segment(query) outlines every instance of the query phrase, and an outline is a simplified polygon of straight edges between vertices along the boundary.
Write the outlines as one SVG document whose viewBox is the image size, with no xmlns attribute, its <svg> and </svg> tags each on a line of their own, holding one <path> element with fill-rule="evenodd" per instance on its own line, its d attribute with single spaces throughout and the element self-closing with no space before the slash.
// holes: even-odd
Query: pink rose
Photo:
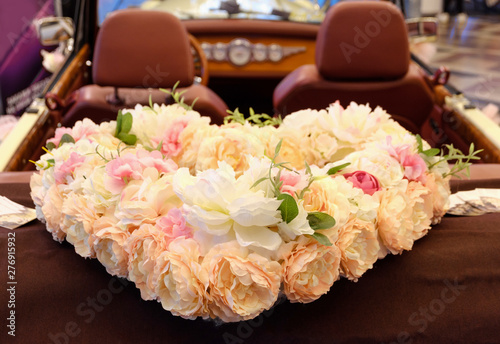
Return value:
<svg viewBox="0 0 500 344">
<path fill-rule="evenodd" d="M 66 182 L 66 176 L 67 176 L 73 173 L 75 169 L 82 165 L 85 161 L 85 157 L 76 152 L 72 152 L 67 160 L 63 162 L 63 164 L 54 170 L 54 175 L 56 183 L 61 184 Z"/>
<path fill-rule="evenodd" d="M 110 161 L 106 166 L 106 171 L 107 177 L 105 180 L 105 185 L 106 189 L 115 194 L 120 193 L 126 184 L 132 180 L 140 180 L 144 179 L 146 169 L 150 168 L 154 174 L 167 173 L 171 173 L 177 171 L 177 164 L 172 160 L 164 158 L 159 151 L 155 151 L 149 152 L 143 149 L 136 151 L 136 154 L 129 153 Z"/>
<path fill-rule="evenodd" d="M 75 141 L 79 141 L 79 140 L 90 136 L 97 133 L 99 128 L 92 120 L 87 118 L 82 121 L 77 121 L 74 127 L 72 128 L 61 127 L 56 129 L 54 138 L 47 140 L 47 143 L 51 142 L 57 147 L 59 144 L 61 139 L 64 134 L 69 134 Z"/>
<path fill-rule="evenodd" d="M 365 194 L 373 195 L 376 191 L 380 190 L 379 182 L 376 177 L 369 173 L 364 171 L 356 171 L 351 173 L 345 173 L 343 176 L 349 181 L 353 183 L 353 186 L 362 189 Z"/>
<path fill-rule="evenodd" d="M 192 238 L 192 228 L 186 225 L 186 221 L 180 209 L 178 208 L 173 208 L 168 211 L 166 216 L 160 218 L 156 223 L 156 227 L 167 235 L 172 240 L 178 237 Z"/>
<path fill-rule="evenodd" d="M 284 193 L 287 193 L 293 196 L 296 194 L 294 193 L 300 191 L 308 186 L 307 176 L 304 175 L 304 173 L 301 173 L 284 169 L 282 169 L 280 177 L 280 181 L 284 183 L 282 185 L 279 190 Z"/>
<path fill-rule="evenodd" d="M 156 138 L 152 139 L 153 144 L 157 145 L 161 143 L 161 153 L 162 153 L 169 157 L 174 157 L 178 155 L 182 148 L 182 144 L 180 140 L 180 136 L 183 130 L 185 129 L 189 122 L 187 118 L 177 118 L 165 131 L 161 137 Z"/>
<path fill-rule="evenodd" d="M 142 166 L 135 154 L 127 154 L 122 157 L 119 157 L 109 162 L 106 166 L 106 171 L 108 178 L 105 179 L 105 188 L 114 193 L 120 193 L 123 188 L 127 183 L 129 181 L 133 179 L 142 179 Z"/>
<path fill-rule="evenodd" d="M 403 166 L 404 170 L 404 175 L 408 180 L 412 181 L 416 181 L 425 182 L 425 173 L 427 170 L 427 166 L 425 162 L 422 158 L 418 153 L 413 153 L 412 148 L 409 144 L 405 144 L 397 146 L 392 146 L 392 137 L 388 136 L 386 139 L 387 145 L 383 146 L 389 153 L 392 157 L 399 161 L 399 163 Z"/>
</svg>

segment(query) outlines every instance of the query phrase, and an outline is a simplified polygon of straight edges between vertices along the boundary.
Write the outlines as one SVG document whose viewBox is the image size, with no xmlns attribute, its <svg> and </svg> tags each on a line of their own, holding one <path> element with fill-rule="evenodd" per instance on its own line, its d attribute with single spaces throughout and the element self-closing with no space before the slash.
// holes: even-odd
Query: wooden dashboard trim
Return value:
<svg viewBox="0 0 500 344">
<path fill-rule="evenodd" d="M 448 122 L 453 124 L 453 130 L 467 142 L 474 142 L 475 150 L 483 149 L 483 150 L 479 155 L 481 158 L 481 163 L 500 163 L 500 149 L 478 128 L 466 117 L 458 111 L 454 109 L 450 109 L 447 120 Z M 437 103 L 445 107 L 445 98 L 451 96 L 444 86 L 436 86 L 435 89 L 436 99 Z M 463 152 L 466 154 L 469 152 Z"/>
<path fill-rule="evenodd" d="M 216 35 L 230 32 L 234 35 L 241 35 L 252 34 L 264 36 L 296 37 L 298 38 L 315 39 L 319 29 L 319 25 L 315 24 L 295 22 L 260 20 L 238 19 L 228 19 L 224 20 L 216 19 L 195 19 L 193 20 L 185 20 L 183 23 L 189 32 L 196 36 L 201 34 L 206 35 Z"/>
<path fill-rule="evenodd" d="M 35 158 L 34 156 L 40 154 L 40 151 L 34 151 L 34 147 L 44 146 L 44 141 L 53 136 L 54 130 L 58 122 L 58 118 L 57 113 L 50 112 L 43 104 L 39 104 L 38 109 L 39 116 L 32 128 L 18 147 L 16 152 L 5 167 L 4 171 L 11 171 L 32 169 L 29 160 Z M 86 63 L 90 55 L 90 50 L 88 45 L 84 45 L 70 63 L 68 67 L 50 91 L 51 93 L 56 95 L 61 99 L 65 99 L 68 94 L 85 83 L 88 77 L 86 71 L 88 67 Z"/>
</svg>

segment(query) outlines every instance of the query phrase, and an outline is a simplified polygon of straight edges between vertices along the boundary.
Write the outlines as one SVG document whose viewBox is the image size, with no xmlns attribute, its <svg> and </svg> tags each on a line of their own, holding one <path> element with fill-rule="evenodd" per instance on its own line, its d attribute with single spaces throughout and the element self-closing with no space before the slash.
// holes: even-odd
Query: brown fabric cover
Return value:
<svg viewBox="0 0 500 344">
<path fill-rule="evenodd" d="M 417 66 L 412 64 L 405 75 L 400 79 L 388 81 L 382 80 L 361 82 L 357 81 L 338 81 L 326 80 L 319 72 L 315 65 L 305 65 L 298 68 L 288 75 L 276 88 L 273 95 L 273 100 L 276 110 L 284 116 L 296 111 L 307 108 L 320 109 L 326 108 L 329 104 L 339 100 L 342 106 L 347 106 L 352 101 L 362 104 L 369 103 L 372 108 L 380 106 L 390 114 L 407 129 L 414 133 L 420 132 L 420 128 L 433 108 L 433 94 L 425 82 L 422 72 Z"/>
<path fill-rule="evenodd" d="M 4 255 L 0 262 L 0 298 L 2 314 L 0 322 L 0 336 L 3 342 L 22 343 L 294 343 L 302 344 L 335 343 L 496 343 L 500 342 L 500 243 L 500 214 L 490 214 L 477 217 L 446 217 L 423 238 L 415 243 L 412 251 L 382 259 L 356 283 L 343 279 L 336 281 L 331 290 L 318 301 L 308 304 L 292 304 L 286 301 L 253 320 L 241 323 L 220 325 L 201 320 L 191 321 L 172 316 L 156 302 L 141 300 L 139 292 L 131 282 L 111 277 L 96 259 L 84 259 L 76 254 L 71 244 L 54 242 L 42 223 L 35 221 L 16 230 L 16 282 L 15 297 L 16 337 L 8 336 L 7 319 L 9 315 L 7 305 L 10 295 L 7 289 L 7 238 L 9 230 L 0 227 L 0 251 Z M 31 205 L 28 184 L 0 184 L 0 194 L 26 205 Z M 464 190 L 476 187 L 500 187 L 500 179 L 479 181 L 454 181 L 454 189 Z"/>
<path fill-rule="evenodd" d="M 322 76 L 326 79 L 338 80 L 343 79 L 357 79 L 361 80 L 374 79 L 394 79 L 401 78 L 407 73 L 410 56 L 407 30 L 403 14 L 395 5 L 389 2 L 380 1 L 344 1 L 332 6 L 320 27 L 317 38 L 316 55 L 316 64 Z"/>
<path fill-rule="evenodd" d="M 166 103 L 173 103 L 173 99 L 166 93 L 158 89 L 128 88 L 118 88 L 118 96 L 124 103 L 120 105 L 114 105 L 108 102 L 108 99 L 114 95 L 114 87 L 103 87 L 96 85 L 89 85 L 81 88 L 72 95 L 74 101 L 67 110 L 62 120 L 62 125 L 68 127 L 74 126 L 75 122 L 84 118 L 89 118 L 98 123 L 105 121 L 115 120 L 119 109 L 128 108 L 134 108 L 136 104 L 148 105 L 150 96 L 153 103 L 161 104 Z M 187 91 L 183 93 L 185 104 L 191 104 L 195 101 L 193 109 L 199 112 L 201 115 L 210 117 L 213 124 L 222 124 L 228 108 L 224 101 L 210 89 L 201 85 L 192 85 L 185 88 L 177 88 L 178 92 Z"/>
<path fill-rule="evenodd" d="M 95 46 L 93 64 L 93 79 L 96 84 L 106 86 L 155 88 L 170 87 L 180 80 L 179 86 L 187 86 L 193 83 L 194 69 L 190 47 L 186 30 L 178 18 L 169 13 L 160 11 L 147 11 L 136 9 L 129 9 L 112 12 L 103 23 L 98 34 Z"/>
</svg>

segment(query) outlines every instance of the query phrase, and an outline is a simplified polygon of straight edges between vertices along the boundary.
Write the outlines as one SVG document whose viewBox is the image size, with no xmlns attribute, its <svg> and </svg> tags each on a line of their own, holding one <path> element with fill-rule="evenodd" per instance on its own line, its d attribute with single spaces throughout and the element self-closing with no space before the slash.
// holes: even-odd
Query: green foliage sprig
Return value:
<svg viewBox="0 0 500 344">
<path fill-rule="evenodd" d="M 185 103 L 185 99 L 183 95 L 188 90 L 178 91 L 177 92 L 177 88 L 180 82 L 181 81 L 177 81 L 171 90 L 160 88 L 161 91 L 166 93 L 171 96 L 174 100 L 174 102 L 185 108 L 187 110 L 193 110 L 193 108 L 198 98 L 197 98 L 193 101 L 191 105 Z M 150 105 L 152 109 L 151 103 L 150 101 Z"/>
<path fill-rule="evenodd" d="M 260 114 L 256 114 L 252 107 L 249 109 L 250 115 L 247 117 L 236 108 L 234 111 L 226 110 L 230 114 L 224 118 L 224 124 L 233 123 L 238 123 L 243 125 L 247 122 L 260 127 L 269 126 L 276 126 L 281 124 L 282 122 L 281 116 L 275 117 L 269 115 L 264 113 Z"/>
<path fill-rule="evenodd" d="M 269 180 L 273 188 L 274 194 L 278 200 L 283 201 L 278 208 L 284 222 L 289 223 L 295 219 L 299 215 L 299 210 L 297 202 L 294 197 L 287 193 L 282 193 L 281 188 L 283 184 L 281 180 L 281 173 L 284 168 L 296 173 L 299 173 L 286 166 L 287 162 L 276 163 L 276 160 L 282 147 L 282 141 L 281 139 L 275 149 L 275 150 L 267 176 L 259 179 L 253 184 L 251 188 L 255 187 L 265 180 Z M 331 246 L 332 244 L 327 236 L 318 232 L 318 230 L 329 229 L 335 225 L 335 219 L 331 216 L 325 213 L 319 212 L 310 212 L 307 217 L 310 227 L 316 232 L 310 236 L 321 244 L 327 246 Z M 309 190 L 309 187 L 316 178 L 312 174 L 310 167 L 306 164 L 306 172 L 309 176 L 309 182 L 307 187 L 302 190 L 300 194 L 295 193 L 298 199 L 302 199 L 306 191 Z M 273 168 L 279 168 L 277 173 L 273 178 L 272 173 Z"/>
<path fill-rule="evenodd" d="M 423 142 L 421 137 L 417 134 L 416 136 L 418 152 L 427 164 L 429 170 L 444 162 L 455 161 L 449 172 L 443 174 L 443 178 L 450 176 L 454 176 L 460 178 L 463 176 L 470 177 L 470 170 L 469 168 L 472 164 L 472 160 L 480 160 L 479 153 L 484 150 L 474 150 L 474 143 L 471 143 L 469 150 L 469 154 L 465 155 L 460 149 L 454 147 L 453 144 L 446 144 L 445 146 L 448 152 L 446 155 L 444 151 L 437 148 L 432 148 L 425 150 L 423 148 Z M 437 160 L 433 158 L 440 154 Z"/>
</svg>

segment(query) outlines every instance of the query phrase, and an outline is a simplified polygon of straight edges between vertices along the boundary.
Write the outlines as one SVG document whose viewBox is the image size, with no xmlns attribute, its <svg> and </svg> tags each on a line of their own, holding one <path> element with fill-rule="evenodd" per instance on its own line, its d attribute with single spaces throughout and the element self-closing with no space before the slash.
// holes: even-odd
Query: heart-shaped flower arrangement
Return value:
<svg viewBox="0 0 500 344">
<path fill-rule="evenodd" d="M 414 241 L 422 237 L 445 213 L 450 192 L 448 182 L 450 171 L 447 160 L 459 156 L 454 148 L 445 156 L 402 128 L 383 109 L 352 103 L 345 109 L 336 103 L 324 110 L 303 110 L 287 116 L 283 121 L 252 113 L 249 119 L 260 125 L 253 125 L 238 112 L 233 113 L 226 124 L 218 127 L 183 104 L 140 106 L 119 113 L 117 120 L 98 125 L 87 119 L 79 122 L 72 128 L 57 128 L 55 137 L 47 142 L 47 153 L 36 162 L 39 172 L 32 176 L 31 188 L 39 219 L 44 222 L 56 241 L 68 240 L 82 257 L 99 259 L 110 274 L 126 278 L 135 283 L 144 300 L 158 300 L 167 311 L 187 319 L 216 318 L 229 322 L 251 319 L 273 306 L 281 292 L 292 302 L 308 303 L 318 299 L 342 276 L 356 282 L 379 258 L 411 249 Z"/>
</svg>

